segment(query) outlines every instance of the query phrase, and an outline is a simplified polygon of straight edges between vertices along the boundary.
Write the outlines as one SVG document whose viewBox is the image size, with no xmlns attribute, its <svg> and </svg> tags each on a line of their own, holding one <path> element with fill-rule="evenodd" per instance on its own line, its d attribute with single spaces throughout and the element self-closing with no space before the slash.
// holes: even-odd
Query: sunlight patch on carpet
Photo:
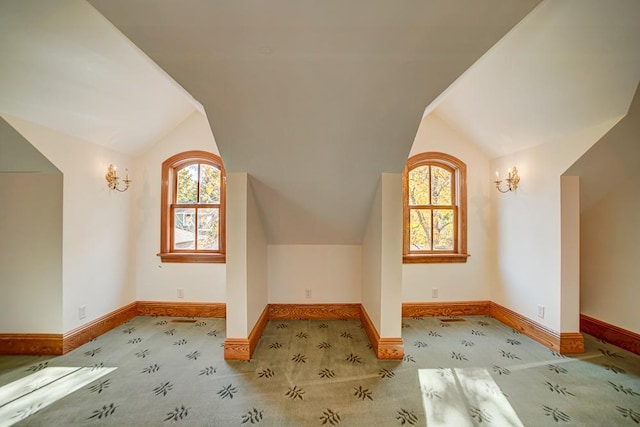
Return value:
<svg viewBox="0 0 640 427">
<path fill-rule="evenodd" d="M 0 427 L 8 427 L 22 420 L 95 380 L 115 370 L 117 368 L 48 367 L 35 373 L 6 385 L 0 388 Z"/>
<path fill-rule="evenodd" d="M 474 426 L 493 425 L 522 427 L 523 425 L 512 407 L 487 370 L 479 368 L 459 369 L 442 368 L 440 369 L 420 369 L 418 373 L 425 412 L 427 419 L 427 426 L 432 427 L 447 426 L 470 427 Z"/>
</svg>

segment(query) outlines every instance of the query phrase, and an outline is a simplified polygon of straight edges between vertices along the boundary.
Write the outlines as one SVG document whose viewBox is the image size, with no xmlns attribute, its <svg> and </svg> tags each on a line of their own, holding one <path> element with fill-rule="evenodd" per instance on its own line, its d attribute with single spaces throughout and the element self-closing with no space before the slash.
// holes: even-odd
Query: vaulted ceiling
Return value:
<svg viewBox="0 0 640 427">
<path fill-rule="evenodd" d="M 250 0 L 228 1 L 192 0 L 91 0 L 87 3 L 74 0 L 4 1 L 0 5 L 0 111 L 125 152 L 138 155 L 196 110 L 205 111 L 228 172 L 248 172 L 270 244 L 360 244 L 380 172 L 401 172 L 423 114 L 433 112 L 482 147 L 490 158 L 549 141 L 589 122 L 624 116 L 638 81 L 640 58 L 637 47 L 640 13 L 637 0 L 586 0 L 546 1 L 537 7 L 541 0 L 418 0 L 398 2 L 383 0 Z"/>
</svg>

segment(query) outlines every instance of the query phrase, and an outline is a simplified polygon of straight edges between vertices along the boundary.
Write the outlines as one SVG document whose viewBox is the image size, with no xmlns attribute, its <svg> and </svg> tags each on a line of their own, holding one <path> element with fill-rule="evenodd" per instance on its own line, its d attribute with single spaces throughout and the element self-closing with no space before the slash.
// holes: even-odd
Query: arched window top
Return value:
<svg viewBox="0 0 640 427">
<path fill-rule="evenodd" d="M 163 262 L 225 262 L 225 173 L 222 159 L 217 155 L 203 151 L 187 151 L 173 156 L 163 162 L 162 167 L 161 222 L 161 249 L 159 255 Z"/>
<path fill-rule="evenodd" d="M 408 158 L 403 174 L 403 262 L 408 263 L 431 263 L 466 262 L 467 255 L 466 228 L 466 164 L 452 155 L 439 152 L 424 152 Z"/>
</svg>

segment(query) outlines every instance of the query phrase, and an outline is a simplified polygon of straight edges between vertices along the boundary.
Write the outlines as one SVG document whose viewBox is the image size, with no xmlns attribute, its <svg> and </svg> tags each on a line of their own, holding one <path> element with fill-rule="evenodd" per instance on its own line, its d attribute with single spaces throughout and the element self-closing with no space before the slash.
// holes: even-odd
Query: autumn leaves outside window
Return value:
<svg viewBox="0 0 640 427">
<path fill-rule="evenodd" d="M 225 262 L 225 179 L 223 163 L 219 156 L 202 151 L 191 151 L 178 154 L 166 160 L 162 166 L 161 250 L 159 254 L 163 262 Z"/>
<path fill-rule="evenodd" d="M 403 259 L 405 263 L 421 263 L 466 262 L 467 255 L 466 250 L 466 165 L 455 157 L 443 153 L 429 152 L 416 155 L 408 159 L 403 175 L 404 222 L 403 227 Z"/>
</svg>

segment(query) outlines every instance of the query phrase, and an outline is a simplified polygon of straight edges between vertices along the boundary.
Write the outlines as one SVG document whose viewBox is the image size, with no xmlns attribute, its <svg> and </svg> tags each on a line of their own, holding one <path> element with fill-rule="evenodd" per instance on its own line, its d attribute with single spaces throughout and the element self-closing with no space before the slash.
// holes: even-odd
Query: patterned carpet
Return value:
<svg viewBox="0 0 640 427">
<path fill-rule="evenodd" d="M 2 397 L 6 385 L 53 367 L 86 367 L 83 374 L 106 367 L 118 368 L 89 378 L 85 384 L 61 398 L 51 398 L 52 402 L 32 402 L 21 410 L 0 416 L 0 426 L 161 426 L 165 425 L 210 426 L 258 425 L 263 426 L 416 426 L 452 425 L 487 426 L 495 425 L 554 426 L 640 426 L 640 357 L 586 335 L 586 353 L 573 357 L 561 356 L 491 318 L 471 317 L 450 319 L 418 318 L 403 319 L 404 361 L 380 361 L 375 358 L 361 324 L 358 320 L 330 321 L 300 320 L 270 321 L 250 363 L 223 361 L 224 319 L 184 319 L 138 317 L 61 357 L 0 356 L 0 414 L 7 401 L 19 402 L 15 395 Z M 48 390 L 39 382 L 31 387 Z"/>
</svg>

